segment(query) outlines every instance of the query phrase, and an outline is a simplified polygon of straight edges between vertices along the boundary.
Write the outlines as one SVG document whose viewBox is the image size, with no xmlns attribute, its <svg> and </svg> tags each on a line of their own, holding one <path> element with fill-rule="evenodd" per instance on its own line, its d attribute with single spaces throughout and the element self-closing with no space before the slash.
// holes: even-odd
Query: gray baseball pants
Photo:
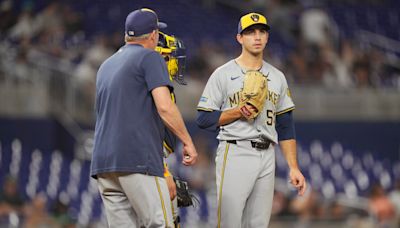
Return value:
<svg viewBox="0 0 400 228">
<path fill-rule="evenodd" d="M 272 142 L 268 149 L 261 150 L 252 147 L 250 141 L 243 140 L 233 144 L 221 140 L 217 150 L 216 161 L 216 176 L 218 207 L 218 228 L 261 228 L 268 227 L 271 213 L 274 188 L 275 170 L 275 156 L 274 147 Z"/>
<path fill-rule="evenodd" d="M 158 177 L 141 174 L 123 173 L 105 173 L 98 175 L 98 187 L 104 204 L 109 227 L 114 228 L 122 228 L 126 227 L 135 228 L 144 227 L 149 228 L 164 227 L 174 227 L 172 215 L 172 207 L 168 188 L 165 179 Z"/>
</svg>

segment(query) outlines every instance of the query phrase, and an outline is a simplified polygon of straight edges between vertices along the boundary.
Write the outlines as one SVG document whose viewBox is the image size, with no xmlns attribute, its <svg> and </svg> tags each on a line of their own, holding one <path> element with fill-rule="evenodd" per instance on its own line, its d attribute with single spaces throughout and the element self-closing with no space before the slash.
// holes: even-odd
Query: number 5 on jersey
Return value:
<svg viewBox="0 0 400 228">
<path fill-rule="evenodd" d="M 273 110 L 267 110 L 266 113 L 267 117 L 266 122 L 266 124 L 270 126 L 274 124 L 275 120 L 275 114 Z"/>
</svg>

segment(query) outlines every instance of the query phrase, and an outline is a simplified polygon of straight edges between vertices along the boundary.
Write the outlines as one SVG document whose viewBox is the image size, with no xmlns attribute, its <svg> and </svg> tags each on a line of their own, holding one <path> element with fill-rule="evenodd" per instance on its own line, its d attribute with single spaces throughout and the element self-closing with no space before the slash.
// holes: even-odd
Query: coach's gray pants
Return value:
<svg viewBox="0 0 400 228">
<path fill-rule="evenodd" d="M 237 144 L 231 144 L 221 140 L 217 150 L 216 163 L 216 177 L 218 201 L 218 228 L 264 228 L 268 227 L 271 213 L 274 188 L 275 168 L 275 159 L 274 146 L 271 144 L 267 150 L 252 149 L 250 141 L 237 141 Z"/>
<path fill-rule="evenodd" d="M 141 174 L 119 173 L 107 173 L 98 175 L 98 184 L 101 196 L 104 204 L 109 227 L 114 228 L 123 228 L 127 227 L 131 228 L 154 227 L 174 227 L 172 216 L 172 208 L 167 185 L 165 179 L 158 177 Z"/>
</svg>

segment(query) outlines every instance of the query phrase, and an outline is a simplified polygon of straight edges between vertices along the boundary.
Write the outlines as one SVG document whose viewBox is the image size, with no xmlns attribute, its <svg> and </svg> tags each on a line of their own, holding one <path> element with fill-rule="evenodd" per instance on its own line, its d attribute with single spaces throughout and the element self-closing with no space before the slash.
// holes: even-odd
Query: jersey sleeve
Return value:
<svg viewBox="0 0 400 228">
<path fill-rule="evenodd" d="M 221 107 L 224 99 L 223 94 L 224 89 L 223 85 L 225 85 L 221 82 L 222 78 L 222 77 L 221 73 L 217 70 L 213 72 L 213 73 L 210 77 L 200 98 L 197 108 L 197 110 L 203 111 L 207 111 L 220 110 Z"/>
<path fill-rule="evenodd" d="M 149 92 L 150 91 L 158 87 L 164 86 L 168 86 L 170 89 L 173 88 L 173 85 L 169 78 L 169 77 L 166 64 L 164 60 L 161 56 L 161 55 L 154 51 L 152 51 L 145 55 L 142 62 L 142 67 L 144 71 L 144 78 L 148 87 Z"/>
<path fill-rule="evenodd" d="M 276 115 L 279 115 L 295 109 L 295 106 L 293 101 L 291 95 L 286 79 L 282 73 L 281 81 L 282 79 L 282 84 L 280 97 L 277 108 L 276 113 Z"/>
</svg>

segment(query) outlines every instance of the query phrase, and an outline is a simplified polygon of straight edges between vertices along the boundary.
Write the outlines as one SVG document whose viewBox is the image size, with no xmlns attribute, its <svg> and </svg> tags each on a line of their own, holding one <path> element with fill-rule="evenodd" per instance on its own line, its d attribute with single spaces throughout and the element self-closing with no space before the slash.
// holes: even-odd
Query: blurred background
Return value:
<svg viewBox="0 0 400 228">
<path fill-rule="evenodd" d="M 298 197 L 287 181 L 287 165 L 278 149 L 274 203 L 270 227 L 399 227 L 400 203 L 400 2 L 395 0 L 177 0 L 132 1 L 116 0 L 111 1 L 67 0 L 0 0 L 0 227 L 106 227 L 104 212 L 95 181 L 89 177 L 90 155 L 93 146 L 95 77 L 99 65 L 123 44 L 125 16 L 131 11 L 141 7 L 152 7 L 169 26 L 164 32 L 175 35 L 183 40 L 187 49 L 186 86 L 176 85 L 177 102 L 199 152 L 199 162 L 193 169 L 180 166 L 180 153 L 167 159 L 174 175 L 188 181 L 200 204 L 180 211 L 182 227 L 216 227 L 216 202 L 214 160 L 216 145 L 215 134 L 199 130 L 194 123 L 197 103 L 210 74 L 214 69 L 240 53 L 240 48 L 235 39 L 239 17 L 251 11 L 265 13 L 271 28 L 265 59 L 285 73 L 296 105 L 295 115 L 298 144 L 298 157 L 301 168 L 308 181 L 309 190 L 304 197 Z"/>
</svg>

